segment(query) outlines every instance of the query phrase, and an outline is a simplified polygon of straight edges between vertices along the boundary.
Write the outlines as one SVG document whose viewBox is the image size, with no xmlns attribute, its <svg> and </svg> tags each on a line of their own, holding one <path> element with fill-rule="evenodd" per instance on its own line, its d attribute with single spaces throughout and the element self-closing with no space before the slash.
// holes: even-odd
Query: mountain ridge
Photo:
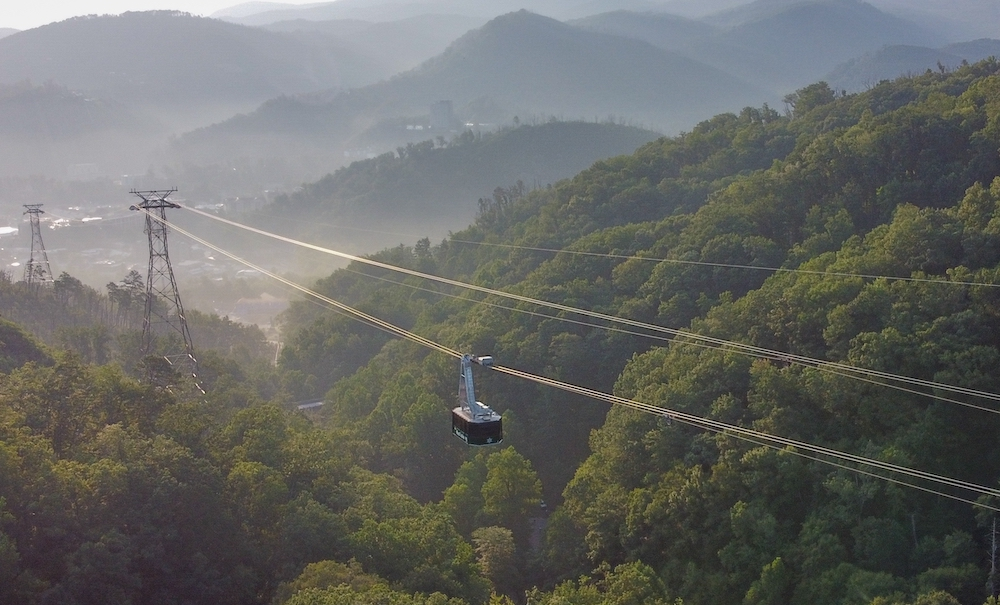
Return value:
<svg viewBox="0 0 1000 605">
<path fill-rule="evenodd" d="M 594 30 L 643 40 L 661 48 L 677 52 L 728 73 L 745 78 L 782 96 L 821 77 L 844 61 L 892 44 L 928 45 L 938 38 L 919 27 L 858 0 L 759 0 L 711 18 L 696 21 L 664 15 L 623 11 L 592 16 L 572 23 Z"/>
<path fill-rule="evenodd" d="M 422 115 L 430 104 L 442 98 L 451 99 L 458 113 L 478 98 L 492 98 L 505 107 L 509 116 L 524 111 L 572 118 L 617 115 L 658 127 L 679 130 L 715 112 L 765 100 L 767 93 L 712 68 L 640 41 L 579 30 L 552 19 L 523 10 L 496 18 L 454 41 L 445 51 L 416 68 L 381 83 L 339 94 L 323 106 L 291 99 L 283 104 L 289 107 L 298 104 L 314 113 L 324 106 L 335 120 L 358 120 L 344 117 L 362 108 L 376 107 L 386 115 Z M 703 96 L 678 91 L 685 81 Z M 640 77 L 629 79 L 636 66 L 646 70 Z M 214 125 L 212 129 L 227 130 L 233 123 Z M 665 109 L 671 100 L 687 105 Z M 254 120 L 253 113 L 240 121 Z"/>
<path fill-rule="evenodd" d="M 158 106 L 182 110 L 188 106 L 231 106 L 245 111 L 274 96 L 340 87 L 351 82 L 353 70 L 363 66 L 363 60 L 340 50 L 310 46 L 291 35 L 254 29 L 175 11 L 151 11 L 75 18 L 32 29 L 0 39 L 0 82 L 7 84 L 27 79 L 43 82 L 49 80 L 70 88 L 136 106 Z M 168 40 L 174 52 L 162 53 L 163 42 Z"/>
<path fill-rule="evenodd" d="M 951 44 L 937 48 L 900 45 L 887 46 L 879 50 L 848 61 L 831 70 L 823 79 L 835 88 L 851 91 L 859 91 L 884 80 L 890 80 L 900 75 L 921 73 L 926 70 L 954 69 L 965 63 L 974 63 L 991 56 L 1000 56 L 1000 40 L 990 39 L 980 39 L 967 42 Z"/>
</svg>

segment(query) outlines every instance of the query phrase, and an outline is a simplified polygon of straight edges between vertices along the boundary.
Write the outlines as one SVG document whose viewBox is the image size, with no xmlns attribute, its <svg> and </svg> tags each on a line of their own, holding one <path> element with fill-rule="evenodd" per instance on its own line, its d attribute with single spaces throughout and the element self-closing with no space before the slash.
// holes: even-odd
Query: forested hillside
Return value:
<svg viewBox="0 0 1000 605">
<path fill-rule="evenodd" d="M 997 333 L 992 327 L 994 288 L 953 285 L 949 281 L 995 283 L 1000 240 L 992 232 L 1000 162 L 997 122 L 998 63 L 989 63 L 882 84 L 863 94 L 841 97 L 821 83 L 791 95 L 788 116 L 763 108 L 717 117 L 679 138 L 660 139 L 630 156 L 599 162 L 573 179 L 522 197 L 502 195 L 483 207 L 476 224 L 434 246 L 388 250 L 376 258 L 538 298 L 794 353 L 996 392 Z M 605 405 L 487 374 L 482 397 L 509 417 L 508 442 L 533 461 L 549 503 L 563 501 L 548 529 L 547 579 L 574 578 L 600 565 L 641 561 L 654 569 L 666 595 L 690 602 L 868 602 L 880 595 L 906 603 L 923 593 L 944 589 L 968 604 L 985 599 L 987 515 L 977 509 L 792 457 L 617 409 L 604 421 Z M 583 385 L 666 406 L 995 486 L 1000 464 L 994 440 L 996 417 L 787 363 L 657 341 L 452 299 L 340 272 L 319 286 L 324 291 L 442 342 L 493 355 L 504 364 Z M 410 387 L 409 403 L 428 390 L 444 400 L 452 386 L 433 378 L 445 370 L 433 354 L 418 361 L 394 343 L 346 379 L 383 336 L 343 319 L 317 319 L 315 307 L 306 305 L 290 314 L 290 324 L 304 329 L 284 352 L 285 365 L 313 377 L 317 394 L 332 385 L 324 412 L 329 423 L 386 439 L 405 426 L 406 405 L 385 419 L 402 380 Z M 407 469 L 418 456 L 375 455 L 380 469 L 395 472 L 414 493 L 434 493 L 433 475 Z M 824 272 L 930 278 L 930 283 L 824 276 Z M 795 274 L 748 270 L 737 266 L 800 268 L 817 273 Z M 622 256 L 612 257 L 541 253 L 537 247 Z M 354 270 L 389 277 L 384 271 L 358 266 Z M 445 491 L 445 503 L 458 498 L 455 486 Z"/>
<path fill-rule="evenodd" d="M 834 89 L 861 90 L 885 79 L 892 79 L 901 74 L 913 74 L 920 73 L 935 66 L 939 69 L 954 69 L 964 63 L 977 62 L 1000 53 L 1000 40 L 992 39 L 980 39 L 969 42 L 953 44 L 937 49 L 915 46 L 894 45 L 884 47 L 877 51 L 854 58 L 839 66 L 828 74 L 826 79 Z"/>
<path fill-rule="evenodd" d="M 324 147 L 344 151 L 369 145 L 384 149 L 387 142 L 394 147 L 407 131 L 404 125 L 426 123 L 429 106 L 443 99 L 451 100 L 458 123 L 510 124 L 515 116 L 542 115 L 566 120 L 624 118 L 658 130 L 674 132 L 715 113 L 776 96 L 755 85 L 690 57 L 655 47 L 645 41 L 580 29 L 524 10 L 501 15 L 452 42 L 445 51 L 415 68 L 378 83 L 330 95 L 272 99 L 252 112 L 184 134 L 172 147 L 173 152 L 208 163 L 204 158 L 274 157 L 275 150 L 293 150 L 300 139 L 320 141 Z"/>
<path fill-rule="evenodd" d="M 137 149 L 142 147 L 144 138 L 163 133 L 163 125 L 148 117 L 137 114 L 118 102 L 88 96 L 49 82 L 41 86 L 35 86 L 25 80 L 11 85 L 0 84 L 0 177 L 7 178 L 28 174 L 36 174 L 41 171 L 62 176 L 67 172 L 67 166 L 79 163 L 81 156 L 89 160 L 143 167 L 135 158 Z"/>
<path fill-rule="evenodd" d="M 998 393 L 1000 350 L 1000 62 L 991 61 L 884 83 L 857 95 L 840 95 L 821 82 L 789 95 L 787 115 L 765 107 L 716 116 L 678 137 L 658 139 L 627 155 L 598 162 L 569 180 L 531 191 L 508 182 L 480 202 L 476 222 L 440 241 L 388 248 L 372 259 L 567 307 L 558 312 L 357 263 L 318 282 L 315 290 L 453 349 L 492 356 L 504 366 L 651 404 L 663 412 L 645 415 L 483 369 L 475 381 L 480 399 L 504 414 L 505 442 L 499 447 L 471 450 L 447 433 L 457 385 L 455 360 L 310 303 L 295 304 L 285 316 L 286 345 L 274 372 L 248 371 L 235 360 L 214 360 L 204 398 L 139 383 L 114 365 L 90 366 L 71 354 L 34 344 L 13 326 L 5 326 L 0 384 L 0 602 L 87 602 L 360 604 L 533 603 L 972 605 L 996 601 L 995 497 L 954 486 L 954 481 L 1000 488 L 999 405 L 977 392 Z M 953 479 L 948 487 L 807 450 L 808 444 Z M 801 443 L 775 446 L 692 428 L 684 414 Z M 717 344 L 594 321 L 569 307 L 713 337 Z M 326 403 L 308 418 L 280 405 L 319 397 Z M 889 373 L 925 381 L 887 389 Z M 845 366 L 885 372 L 859 381 Z"/>
<path fill-rule="evenodd" d="M 119 281 L 107 283 L 105 294 L 83 284 L 80 280 L 64 272 L 54 279 L 50 287 L 30 286 L 22 281 L 15 282 L 9 272 L 0 272 L 0 316 L 16 323 L 39 339 L 72 351 L 87 362 L 101 364 L 112 361 L 127 369 L 134 368 L 138 360 L 146 293 L 145 279 L 137 271 L 131 271 Z M 275 347 L 258 327 L 235 323 L 226 317 L 189 310 L 185 315 L 189 323 L 199 336 L 198 348 L 203 351 L 221 352 L 246 364 L 265 364 L 273 358 Z M 160 346 L 168 351 L 173 344 L 165 340 Z"/>
<path fill-rule="evenodd" d="M 241 111 L 275 96 L 354 84 L 361 80 L 352 73 L 366 68 L 364 59 L 341 49 L 324 47 L 288 34 L 251 29 L 175 11 L 153 11 L 73 18 L 4 37 L 0 43 L 0 82 L 11 83 L 27 79 L 37 82 L 54 81 L 71 89 L 145 108 L 158 107 L 181 111 L 227 104 Z M 162 45 L 153 41 L 168 41 L 174 52 L 164 54 Z"/>
<path fill-rule="evenodd" d="M 477 198 L 489 197 L 496 187 L 522 181 L 526 188 L 543 187 L 579 172 L 600 158 L 627 153 L 661 136 L 650 130 L 614 123 L 568 122 L 551 120 L 540 124 L 526 124 L 489 133 L 475 133 L 469 130 L 449 141 L 440 138 L 409 145 L 371 159 L 354 162 L 291 194 L 279 196 L 271 209 L 276 216 L 312 215 L 320 221 L 349 224 L 353 227 L 391 227 L 407 233 L 437 225 L 435 232 L 442 233 L 441 225 L 458 230 L 465 227 L 475 218 Z M 365 233 L 360 237 L 370 241 L 371 234 Z M 338 233 L 338 239 L 353 234 Z"/>
</svg>

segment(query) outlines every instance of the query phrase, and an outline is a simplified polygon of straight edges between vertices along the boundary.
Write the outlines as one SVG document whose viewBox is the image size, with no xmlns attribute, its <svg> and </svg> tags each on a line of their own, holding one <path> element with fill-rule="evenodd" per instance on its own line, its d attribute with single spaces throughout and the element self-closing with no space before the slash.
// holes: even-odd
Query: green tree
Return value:
<svg viewBox="0 0 1000 605">
<path fill-rule="evenodd" d="M 530 518 L 538 513 L 541 496 L 541 484 L 529 461 L 512 448 L 508 447 L 487 457 L 487 475 L 482 487 L 483 513 L 498 524 L 511 530 L 519 547 L 524 548 L 528 546 L 530 531 Z"/>
<path fill-rule="evenodd" d="M 514 598 L 517 590 L 521 585 L 520 575 L 517 566 L 516 549 L 512 532 L 507 528 L 492 526 L 476 529 L 471 536 L 476 551 L 478 564 L 484 576 L 490 581 L 494 592 Z"/>
</svg>

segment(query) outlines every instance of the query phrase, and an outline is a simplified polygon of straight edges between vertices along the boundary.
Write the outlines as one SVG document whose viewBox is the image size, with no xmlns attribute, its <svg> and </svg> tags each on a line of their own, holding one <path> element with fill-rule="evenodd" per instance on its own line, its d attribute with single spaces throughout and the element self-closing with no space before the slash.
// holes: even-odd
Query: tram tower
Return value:
<svg viewBox="0 0 1000 605">
<path fill-rule="evenodd" d="M 168 253 L 166 213 L 166 208 L 181 208 L 166 198 L 177 189 L 170 190 L 130 191 L 142 200 L 130 209 L 143 211 L 145 215 L 145 232 L 148 237 L 149 255 L 142 339 L 142 353 L 143 357 L 153 354 L 156 337 L 175 333 L 183 344 L 183 350 L 166 351 L 163 356 L 172 366 L 197 379 L 197 363 L 187 322 Z"/>
<path fill-rule="evenodd" d="M 43 204 L 24 204 L 25 210 L 24 214 L 29 215 L 31 230 L 31 249 L 29 259 L 25 266 L 24 281 L 28 284 L 52 284 L 54 280 L 49 262 L 42 238 L 39 217 L 44 212 L 40 209 Z"/>
</svg>

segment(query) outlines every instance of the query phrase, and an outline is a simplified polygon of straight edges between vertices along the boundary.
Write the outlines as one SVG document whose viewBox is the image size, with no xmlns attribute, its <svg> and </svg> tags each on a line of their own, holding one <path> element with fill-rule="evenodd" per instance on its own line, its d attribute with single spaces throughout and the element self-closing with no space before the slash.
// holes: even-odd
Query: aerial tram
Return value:
<svg viewBox="0 0 1000 605">
<path fill-rule="evenodd" d="M 472 365 L 477 364 L 487 368 L 493 366 L 493 358 L 489 356 L 480 357 L 466 354 L 462 356 L 460 364 L 459 390 L 458 394 L 459 406 L 452 409 L 452 432 L 469 445 L 478 446 L 498 445 L 503 440 L 502 417 L 486 405 L 476 400 L 472 372 Z"/>
</svg>

